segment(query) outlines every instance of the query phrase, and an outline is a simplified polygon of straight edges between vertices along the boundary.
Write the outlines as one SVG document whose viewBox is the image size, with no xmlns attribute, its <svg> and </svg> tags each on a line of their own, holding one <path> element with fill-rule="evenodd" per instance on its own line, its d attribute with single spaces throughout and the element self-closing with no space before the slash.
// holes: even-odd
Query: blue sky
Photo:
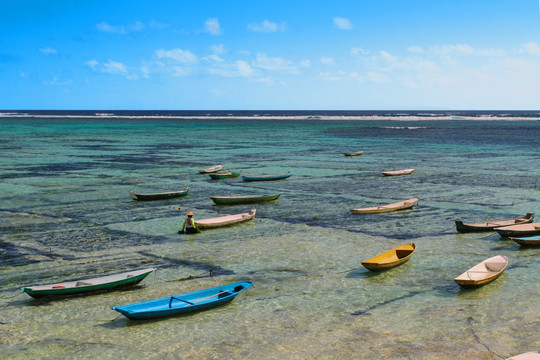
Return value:
<svg viewBox="0 0 540 360">
<path fill-rule="evenodd" d="M 540 2 L 529 0 L 353 0 L 348 1 L 262 0 L 243 1 L 131 0 L 0 0 L 0 109 L 177 109 L 181 110 L 244 109 L 352 110 L 379 109 L 540 109 Z"/>
</svg>

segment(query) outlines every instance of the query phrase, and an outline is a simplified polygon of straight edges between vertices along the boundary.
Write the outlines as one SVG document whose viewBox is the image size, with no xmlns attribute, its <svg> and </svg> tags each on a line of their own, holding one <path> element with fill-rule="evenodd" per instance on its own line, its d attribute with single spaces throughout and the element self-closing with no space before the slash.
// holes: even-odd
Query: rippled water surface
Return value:
<svg viewBox="0 0 540 360">
<path fill-rule="evenodd" d="M 469 222 L 509 218 L 540 210 L 540 121 L 333 121 L 315 120 L 153 119 L 1 118 L 0 127 L 0 358 L 246 359 L 502 359 L 515 354 L 539 349 L 540 248 L 526 249 L 493 233 L 457 234 L 453 223 L 457 217 Z M 212 287 L 243 280 L 252 280 L 255 285 L 226 306 L 186 316 L 150 321 L 128 321 L 110 307 Z M 20 291 L 20 287 L 106 275 L 146 267 L 158 268 L 137 287 L 119 291 L 52 300 L 35 300 Z M 452 279 L 478 262 L 498 254 L 507 255 L 510 265 L 499 279 L 477 290 L 461 290 Z M 177 233 L 189 209 L 200 219 L 244 212 L 256 207 L 258 216 L 251 222 L 189 236 Z M 382 273 L 370 273 L 359 263 L 395 246 L 413 241 L 418 249 L 408 263 Z M 245 183 L 239 178 L 213 180 L 197 171 L 217 164 L 248 174 L 294 173 L 289 180 Z M 283 192 L 277 201 L 258 204 L 215 206 L 208 196 L 264 194 Z M 351 214 L 348 209 L 386 204 L 417 197 L 421 200 L 412 210 L 376 215 Z M 151 202 L 132 201 L 128 191 L 153 192 L 178 190 L 190 187 L 187 197 Z M 384 177 L 380 171 L 414 168 L 412 176 Z M 346 157 L 342 153 L 363 150 L 364 156 Z"/>
</svg>

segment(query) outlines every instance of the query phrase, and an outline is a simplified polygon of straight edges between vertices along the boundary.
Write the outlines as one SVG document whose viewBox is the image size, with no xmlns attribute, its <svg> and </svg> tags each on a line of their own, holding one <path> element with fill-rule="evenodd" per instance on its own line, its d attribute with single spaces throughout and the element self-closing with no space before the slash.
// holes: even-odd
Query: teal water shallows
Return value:
<svg viewBox="0 0 540 360">
<path fill-rule="evenodd" d="M 0 357 L 5 358 L 241 359 L 485 359 L 500 358 L 540 348 L 537 334 L 540 285 L 540 249 L 524 248 L 493 233 L 458 234 L 453 224 L 456 217 L 468 222 L 511 218 L 532 211 L 540 214 L 540 121 L 397 121 L 393 119 L 375 121 L 170 119 L 1 118 L 0 123 L 0 243 L 0 308 Z M 117 315 L 111 307 L 208 288 L 242 280 L 252 280 L 255 286 L 225 306 L 194 315 L 133 324 Z M 156 266 L 159 270 L 134 289 L 46 302 L 30 299 L 19 291 L 21 287 L 116 273 L 123 270 Z M 255 221 L 192 235 L 177 234 L 189 210 L 199 219 L 250 211 L 245 205 L 215 206 L 208 196 L 284 193 L 277 201 L 258 204 Z M 482 260 L 498 254 L 508 256 L 509 266 L 500 278 L 477 290 L 461 290 L 452 279 Z M 414 241 L 418 250 L 406 264 L 382 273 L 369 273 L 360 262 L 396 246 Z M 246 183 L 237 177 L 216 182 L 197 171 L 218 164 L 247 173 L 294 173 L 287 181 Z M 349 209 L 388 204 L 415 197 L 421 200 L 412 210 L 383 214 L 351 215 Z M 190 187 L 187 197 L 151 202 L 135 202 L 128 193 L 170 191 Z M 417 169 L 407 177 L 383 177 L 382 170 Z M 342 153 L 364 150 L 362 157 L 344 157 Z"/>
</svg>

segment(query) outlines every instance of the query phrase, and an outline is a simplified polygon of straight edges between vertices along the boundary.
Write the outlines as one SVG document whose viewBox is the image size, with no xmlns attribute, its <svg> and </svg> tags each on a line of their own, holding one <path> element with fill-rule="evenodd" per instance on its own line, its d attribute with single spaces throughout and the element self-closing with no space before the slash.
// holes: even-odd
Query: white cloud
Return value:
<svg viewBox="0 0 540 360">
<path fill-rule="evenodd" d="M 249 29 L 256 32 L 273 33 L 271 32 L 285 31 L 287 27 L 284 23 L 279 24 L 268 20 L 265 20 L 261 23 L 257 23 L 253 22 L 249 24 L 248 25 L 248 29 Z"/>
<path fill-rule="evenodd" d="M 92 60 L 87 61 L 84 63 L 92 68 L 94 68 L 100 63 L 97 60 L 94 59 Z"/>
<path fill-rule="evenodd" d="M 217 18 L 209 18 L 205 23 L 205 27 L 206 31 L 212 35 L 218 35 L 222 34 L 222 30 L 221 30 L 219 22 Z"/>
<path fill-rule="evenodd" d="M 265 54 L 258 53 L 254 62 L 254 66 L 261 69 L 275 71 L 280 70 L 291 71 L 295 71 L 296 67 L 289 61 L 281 57 L 269 57 Z"/>
<path fill-rule="evenodd" d="M 212 45 L 210 48 L 213 53 L 218 54 L 222 54 L 226 53 L 226 50 L 223 44 L 218 44 L 220 45 Z"/>
<path fill-rule="evenodd" d="M 368 50 L 364 49 L 360 47 L 354 47 L 356 48 L 351 48 L 351 50 L 350 52 L 352 56 L 368 55 L 371 52 Z"/>
<path fill-rule="evenodd" d="M 530 43 L 524 44 L 522 50 L 519 52 L 524 52 L 530 55 L 536 55 L 540 54 L 540 47 L 537 43 L 531 42 Z"/>
<path fill-rule="evenodd" d="M 185 64 L 192 64 L 197 63 L 198 60 L 197 56 L 190 51 L 189 50 L 175 49 L 170 50 L 158 49 L 155 53 L 159 59 L 169 59 Z"/>
<path fill-rule="evenodd" d="M 247 62 L 238 60 L 236 63 L 236 66 L 238 70 L 238 74 L 241 76 L 246 77 L 252 76 L 253 75 L 255 71 L 254 70 Z"/>
<path fill-rule="evenodd" d="M 132 24 L 128 25 L 112 25 L 105 22 L 100 23 L 96 24 L 97 30 L 105 32 L 123 34 L 127 34 L 131 32 L 136 32 L 144 30 L 145 26 L 142 22 L 136 22 Z"/>
<path fill-rule="evenodd" d="M 62 79 L 64 80 L 58 79 L 55 75 L 52 80 L 43 82 L 46 85 L 54 85 L 61 86 L 68 85 L 73 83 L 73 80 L 69 79 Z"/>
<path fill-rule="evenodd" d="M 42 48 L 38 50 L 43 54 L 48 55 L 55 55 L 57 54 L 57 50 L 53 48 L 49 47 L 45 47 L 47 48 Z"/>
<path fill-rule="evenodd" d="M 391 81 L 387 75 L 381 73 L 373 72 L 368 72 L 367 75 L 368 80 L 372 82 L 379 83 L 390 83 Z"/>
<path fill-rule="evenodd" d="M 210 74 L 219 75 L 225 77 L 251 77 L 256 75 L 257 71 L 250 66 L 246 61 L 239 60 L 231 64 L 220 64 L 217 67 L 209 69 Z"/>
<path fill-rule="evenodd" d="M 127 67 L 122 63 L 113 61 L 109 59 L 108 62 L 103 64 L 103 67 L 102 72 L 108 73 L 111 74 L 118 74 L 123 75 L 127 74 Z"/>
<path fill-rule="evenodd" d="M 320 60 L 322 64 L 329 65 L 334 65 L 334 59 L 331 57 L 321 57 L 321 59 Z"/>
<path fill-rule="evenodd" d="M 349 19 L 340 17 L 334 17 L 333 22 L 334 20 L 334 25 L 340 29 L 345 30 L 349 30 L 353 29 L 353 25 Z"/>
<path fill-rule="evenodd" d="M 311 61 L 309 60 L 303 60 L 300 62 L 300 66 L 303 67 L 310 67 L 311 65 Z"/>
<path fill-rule="evenodd" d="M 423 48 L 419 46 L 411 46 L 407 49 L 409 52 L 416 53 L 420 54 L 424 52 Z"/>
<path fill-rule="evenodd" d="M 211 54 L 204 58 L 206 60 L 211 60 L 215 62 L 219 62 L 221 63 L 225 61 L 225 59 L 224 59 L 219 56 L 215 54 Z"/>
</svg>

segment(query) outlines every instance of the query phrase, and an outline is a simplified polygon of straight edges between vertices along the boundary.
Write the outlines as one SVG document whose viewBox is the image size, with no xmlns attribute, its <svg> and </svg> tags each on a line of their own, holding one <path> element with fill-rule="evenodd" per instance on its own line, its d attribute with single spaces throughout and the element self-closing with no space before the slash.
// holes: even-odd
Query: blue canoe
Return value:
<svg viewBox="0 0 540 360">
<path fill-rule="evenodd" d="M 197 311 L 219 306 L 230 302 L 240 293 L 254 284 L 250 281 L 244 281 L 216 287 L 205 289 L 189 293 L 170 296 L 163 298 L 137 303 L 114 307 L 112 309 L 118 311 L 129 319 L 134 320 L 151 319 L 187 313 Z"/>
<path fill-rule="evenodd" d="M 265 181 L 280 180 L 288 178 L 293 174 L 291 172 L 287 172 L 287 173 L 275 175 L 268 175 L 248 176 L 242 176 L 243 181 Z"/>
</svg>

